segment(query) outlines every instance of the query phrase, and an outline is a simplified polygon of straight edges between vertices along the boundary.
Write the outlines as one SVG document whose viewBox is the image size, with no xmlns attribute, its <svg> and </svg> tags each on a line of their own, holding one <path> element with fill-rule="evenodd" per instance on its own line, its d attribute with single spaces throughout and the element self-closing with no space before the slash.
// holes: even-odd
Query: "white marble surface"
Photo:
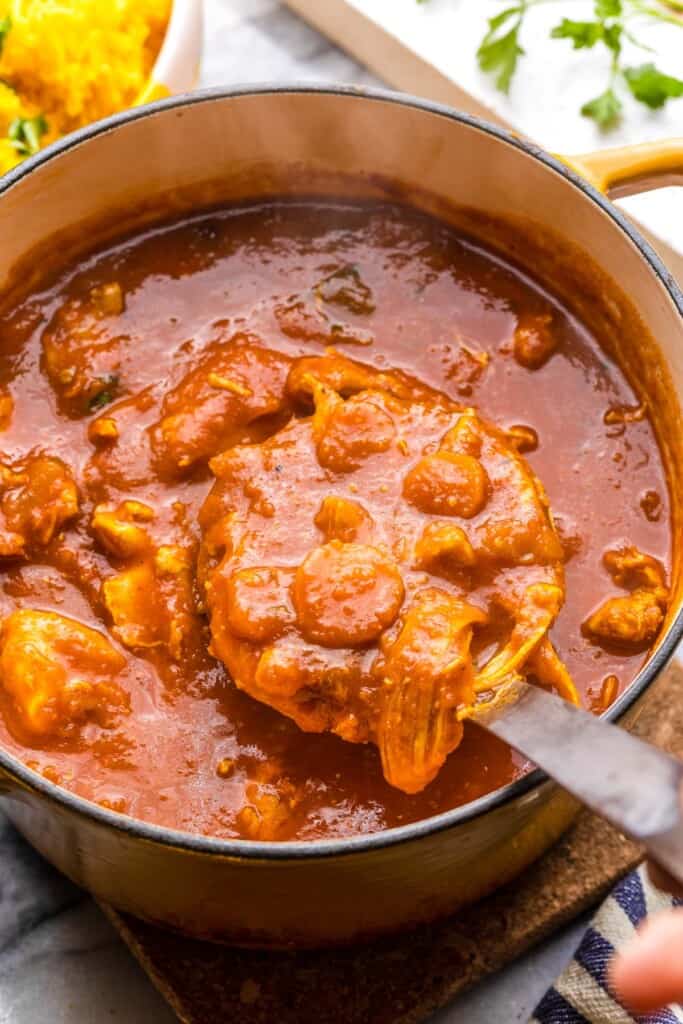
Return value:
<svg viewBox="0 0 683 1024">
<path fill-rule="evenodd" d="M 521 42 L 525 51 L 508 97 L 495 88 L 492 76 L 482 73 L 474 55 L 487 26 L 487 19 L 505 7 L 499 0 L 433 0 L 419 5 L 413 0 L 344 0 L 379 25 L 511 125 L 553 152 L 569 154 L 683 135 L 683 99 L 654 112 L 626 96 L 623 121 L 607 133 L 579 113 L 584 102 L 605 89 L 608 59 L 602 47 L 577 53 L 567 41 L 549 41 L 550 30 L 564 18 L 591 19 L 594 0 L 562 0 L 534 10 L 525 23 Z M 624 39 L 624 61 L 636 66 L 652 60 L 667 74 L 682 76 L 683 31 L 661 22 L 636 18 L 630 25 L 641 43 L 651 48 L 650 52 L 635 46 L 629 39 Z M 624 208 L 667 242 L 683 252 L 683 190 L 670 188 L 623 200 Z"/>
<path fill-rule="evenodd" d="M 92 901 L 43 862 L 0 816 L 0 1024 L 116 1024 L 169 1024 L 175 1019 Z M 374 78 L 273 0 L 207 0 L 207 30 L 203 85 L 274 79 L 321 79 L 370 84 Z M 582 926 L 581 922 L 435 1017 L 439 1024 L 489 1024 L 493 1021 L 523 1022 L 542 993 L 571 954 Z"/>
</svg>

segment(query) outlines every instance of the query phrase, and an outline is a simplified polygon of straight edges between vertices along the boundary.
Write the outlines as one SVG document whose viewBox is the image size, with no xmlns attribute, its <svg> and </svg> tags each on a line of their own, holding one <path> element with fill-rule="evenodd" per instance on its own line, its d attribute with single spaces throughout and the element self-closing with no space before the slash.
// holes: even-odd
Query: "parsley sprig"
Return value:
<svg viewBox="0 0 683 1024">
<path fill-rule="evenodd" d="M 659 109 L 672 99 L 683 97 L 683 80 L 664 73 L 651 61 L 634 66 L 625 64 L 623 57 L 623 44 L 626 39 L 645 50 L 650 49 L 639 40 L 635 30 L 638 19 L 658 20 L 683 28 L 683 0 L 594 0 L 593 17 L 586 20 L 576 20 L 566 17 L 551 30 L 551 38 L 569 40 L 576 50 L 603 48 L 609 58 L 608 77 L 605 90 L 582 105 L 581 114 L 592 119 L 603 129 L 609 129 L 618 123 L 622 116 L 624 107 L 622 96 L 629 94 L 636 100 L 652 109 Z M 477 51 L 477 58 L 481 69 L 494 76 L 496 86 L 507 94 L 524 52 L 521 41 L 524 23 L 534 7 L 557 0 L 519 0 L 488 19 L 488 29 Z"/>
<path fill-rule="evenodd" d="M 0 55 L 2 55 L 2 51 L 4 46 L 5 40 L 12 26 L 12 21 L 10 15 L 6 15 L 0 19 Z"/>
<path fill-rule="evenodd" d="M 520 32 L 525 18 L 532 4 L 532 0 L 523 0 L 518 5 L 506 9 L 489 19 L 489 28 L 481 43 L 477 52 L 478 61 L 482 70 L 495 74 L 496 87 L 507 94 L 516 71 L 519 59 L 525 52 L 519 42 Z"/>
<path fill-rule="evenodd" d="M 89 411 L 96 411 L 110 404 L 115 400 L 120 384 L 120 378 L 118 374 L 112 373 L 101 377 L 96 381 L 96 386 L 87 403 Z"/>
<path fill-rule="evenodd" d="M 638 46 L 644 46 L 626 25 L 631 14 L 644 15 L 672 22 L 683 28 L 683 23 L 663 9 L 662 5 L 630 0 L 595 0 L 593 21 L 576 21 L 566 18 L 552 30 L 551 37 L 571 40 L 575 49 L 588 48 L 603 44 L 610 56 L 609 80 L 605 91 L 582 106 L 581 114 L 592 118 L 603 128 L 610 128 L 621 119 L 623 105 L 619 92 L 620 83 L 624 83 L 634 98 L 652 109 L 662 108 L 669 99 L 683 96 L 683 81 L 662 72 L 651 62 L 632 67 L 623 65 L 622 48 L 624 38 L 628 38 Z"/>
<path fill-rule="evenodd" d="M 17 116 L 11 122 L 7 130 L 7 138 L 0 141 L 7 142 L 21 159 L 37 153 L 41 146 L 42 139 L 49 132 L 49 124 L 42 113 L 32 117 Z M 1 57 L 6 39 L 12 28 L 12 18 L 7 15 L 0 18 L 0 55 Z M 1 82 L 5 87 L 14 91 L 9 83 Z"/>
<path fill-rule="evenodd" d="M 11 144 L 20 156 L 24 157 L 35 154 L 40 148 L 42 137 L 48 132 L 48 125 L 44 116 L 40 114 L 32 118 L 16 117 L 9 126 L 8 135 Z"/>
</svg>

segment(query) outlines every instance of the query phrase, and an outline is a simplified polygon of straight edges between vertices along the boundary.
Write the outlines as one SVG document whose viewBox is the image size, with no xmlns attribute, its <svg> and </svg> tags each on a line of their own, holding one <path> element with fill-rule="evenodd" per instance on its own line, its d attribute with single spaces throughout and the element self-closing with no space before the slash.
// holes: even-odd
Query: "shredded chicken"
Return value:
<svg viewBox="0 0 683 1024">
<path fill-rule="evenodd" d="M 418 792 L 436 776 L 446 756 L 460 741 L 463 729 L 455 714 L 460 706 L 473 704 L 475 697 L 474 672 L 470 651 L 473 627 L 486 621 L 486 616 L 481 610 L 465 601 L 433 587 L 419 592 L 404 618 L 397 638 L 387 646 L 384 674 L 382 710 L 377 729 L 377 740 L 387 782 L 409 793 Z"/>
</svg>

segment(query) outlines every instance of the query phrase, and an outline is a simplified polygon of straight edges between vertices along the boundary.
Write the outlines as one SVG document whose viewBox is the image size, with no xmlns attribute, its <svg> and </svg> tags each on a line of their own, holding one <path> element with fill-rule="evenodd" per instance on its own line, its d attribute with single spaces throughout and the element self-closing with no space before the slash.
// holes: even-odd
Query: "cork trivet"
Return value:
<svg viewBox="0 0 683 1024">
<path fill-rule="evenodd" d="M 423 1020 L 469 986 L 504 966 L 566 921 L 597 902 L 619 878 L 639 863 L 639 849 L 595 816 L 584 812 L 567 835 L 546 855 L 509 886 L 449 920 L 360 947 L 345 950 L 274 953 L 227 948 L 186 939 L 104 908 L 127 944 L 181 1020 L 189 1024 L 219 1024 L 223 1021 L 251 1024 L 339 1024 L 412 1024 Z M 683 668 L 674 664 L 653 688 L 633 732 L 678 755 L 683 755 Z"/>
</svg>

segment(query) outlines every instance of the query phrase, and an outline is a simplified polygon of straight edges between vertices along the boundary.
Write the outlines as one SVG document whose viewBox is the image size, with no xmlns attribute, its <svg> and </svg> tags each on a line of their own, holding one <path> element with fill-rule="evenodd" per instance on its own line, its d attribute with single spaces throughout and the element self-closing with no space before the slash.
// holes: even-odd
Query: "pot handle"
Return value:
<svg viewBox="0 0 683 1024">
<path fill-rule="evenodd" d="M 599 191 L 613 198 L 617 198 L 675 184 L 683 185 L 683 138 L 678 138 L 645 143 L 631 146 L 607 149 L 586 154 L 560 158 L 570 167 L 583 177 Z"/>
</svg>

